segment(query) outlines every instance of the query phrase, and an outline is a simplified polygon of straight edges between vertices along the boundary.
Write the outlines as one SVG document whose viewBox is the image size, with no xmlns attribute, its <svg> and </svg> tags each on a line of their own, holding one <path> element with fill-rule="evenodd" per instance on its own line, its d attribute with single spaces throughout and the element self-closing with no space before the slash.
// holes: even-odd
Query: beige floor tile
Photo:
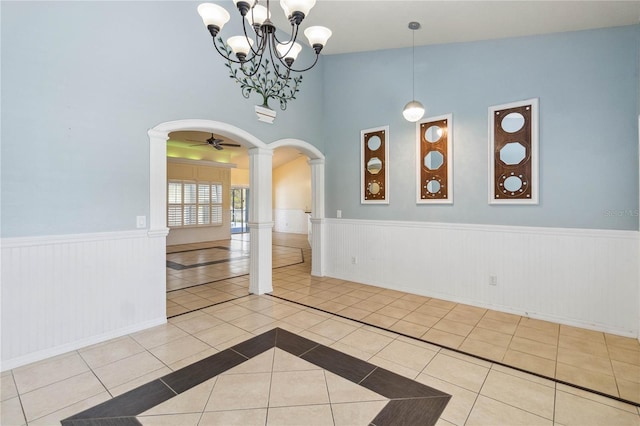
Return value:
<svg viewBox="0 0 640 426">
<path fill-rule="evenodd" d="M 519 315 L 502 312 L 498 311 L 488 310 L 484 315 L 483 319 L 489 319 L 505 323 L 515 324 L 518 325 L 522 317 Z"/>
<path fill-rule="evenodd" d="M 504 403 L 480 395 L 475 403 L 473 408 L 465 425 L 471 426 L 480 425 L 496 425 L 507 424 L 511 426 L 521 425 L 524 426 L 545 425 L 552 426 L 554 421 L 536 415 Z"/>
<path fill-rule="evenodd" d="M 154 356 L 167 365 L 175 363 L 183 359 L 210 349 L 210 346 L 198 339 L 190 335 L 173 340 L 168 343 L 149 350 Z"/>
<path fill-rule="evenodd" d="M 174 323 L 173 324 L 186 332 L 190 334 L 194 334 L 201 331 L 211 328 L 222 323 L 223 321 L 210 315 L 197 311 L 200 314 Z"/>
<path fill-rule="evenodd" d="M 440 353 L 438 353 L 422 372 L 424 373 L 464 388 L 474 392 L 479 391 L 489 371 L 489 368 L 481 366 Z"/>
<path fill-rule="evenodd" d="M 348 307 L 348 306 L 338 302 L 337 301 L 329 300 L 330 301 L 325 301 L 314 306 L 320 309 L 328 312 L 335 313 L 336 313 Z"/>
<path fill-rule="evenodd" d="M 511 322 L 505 322 L 489 318 L 485 315 L 477 324 L 476 326 L 480 328 L 489 330 L 510 335 L 514 334 L 517 327 L 517 323 Z"/>
<path fill-rule="evenodd" d="M 418 296 L 419 299 L 415 300 L 415 301 L 409 298 L 402 296 L 387 305 L 391 307 L 401 308 L 407 310 L 411 312 L 424 304 L 427 300 L 421 300 L 423 296 Z"/>
<path fill-rule="evenodd" d="M 428 331 L 422 337 L 423 340 L 450 348 L 458 348 L 463 341 L 464 341 L 465 337 L 432 328 Z"/>
<path fill-rule="evenodd" d="M 129 335 L 144 347 L 148 349 L 170 342 L 170 341 L 187 335 L 187 333 L 174 325 L 170 323 L 162 325 Z"/>
<path fill-rule="evenodd" d="M 551 378 L 555 377 L 556 363 L 554 360 L 550 360 L 546 358 L 542 358 L 534 355 L 508 349 L 503 358 L 503 363 L 534 373 L 543 375 L 543 376 Z"/>
<path fill-rule="evenodd" d="M 569 386 L 561 383 L 557 383 L 556 386 L 557 391 L 561 391 L 596 403 L 627 411 L 634 414 L 638 413 L 638 409 L 639 407 L 610 398 L 589 391 L 583 390 L 574 386 Z"/>
<path fill-rule="evenodd" d="M 119 360 L 98 368 L 93 369 L 94 373 L 107 388 L 111 389 L 146 374 L 164 367 L 163 363 L 147 351 Z"/>
<path fill-rule="evenodd" d="M 533 328 L 544 331 L 548 334 L 554 334 L 557 336 L 559 333 L 559 324 L 554 323 L 542 320 L 534 319 L 535 318 L 522 317 L 519 322 L 519 326 Z"/>
<path fill-rule="evenodd" d="M 439 299 L 433 298 L 426 302 L 427 306 L 428 305 L 436 307 L 443 309 L 445 309 L 448 311 L 454 308 L 457 304 L 454 302 L 447 301 Z"/>
<path fill-rule="evenodd" d="M 108 341 L 102 344 L 92 346 L 79 350 L 80 355 L 91 368 L 96 368 L 110 363 L 136 354 L 144 351 L 145 349 L 128 335 L 124 337 Z"/>
<path fill-rule="evenodd" d="M 481 359 L 475 356 L 469 355 L 459 351 L 442 348 L 439 352 L 442 354 L 464 361 L 484 367 L 490 369 L 494 365 L 492 362 Z"/>
<path fill-rule="evenodd" d="M 389 328 L 399 320 L 395 318 L 390 317 L 374 312 L 362 319 L 362 321 L 368 324 L 384 328 Z"/>
<path fill-rule="evenodd" d="M 339 341 L 334 343 L 329 346 L 339 351 L 357 358 L 366 361 L 371 361 L 373 356 L 372 354 L 361 350 L 354 346 L 347 345 Z"/>
<path fill-rule="evenodd" d="M 586 353 L 573 351 L 564 347 L 560 347 L 558 350 L 558 354 L 557 361 L 564 364 L 578 366 L 583 369 L 609 375 L 614 375 L 614 372 L 612 368 L 611 360 L 608 358 L 597 357 Z"/>
<path fill-rule="evenodd" d="M 480 394 L 493 399 L 521 409 L 553 421 L 554 407 L 555 389 L 547 386 L 518 377 L 492 370 L 489 373 L 481 389 Z"/>
<path fill-rule="evenodd" d="M 380 303 L 386 306 L 398 298 L 391 296 L 378 293 L 366 299 L 368 301 Z"/>
<path fill-rule="evenodd" d="M 610 395 L 618 396 L 618 392 L 615 380 L 613 376 L 586 370 L 578 367 L 565 364 L 558 362 L 556 369 L 556 378 L 560 380 L 606 393 Z"/>
<path fill-rule="evenodd" d="M 472 326 L 476 326 L 484 314 L 484 311 L 478 312 L 469 311 L 463 310 L 459 310 L 455 308 L 445 315 L 443 319 L 457 322 L 467 324 Z"/>
<path fill-rule="evenodd" d="M 187 414 L 176 414 L 160 415 L 140 416 L 136 418 L 145 426 L 173 426 L 177 425 L 184 426 L 198 426 L 201 415 L 201 413 L 191 413 Z"/>
<path fill-rule="evenodd" d="M 356 330 L 350 334 L 339 340 L 339 343 L 353 347 L 359 350 L 374 355 L 394 340 L 395 339 L 367 330 L 361 328 Z"/>
<path fill-rule="evenodd" d="M 328 319 L 308 329 L 309 331 L 335 341 L 339 340 L 356 330 L 358 327 L 338 321 L 334 319 Z"/>
<path fill-rule="evenodd" d="M 447 319 L 442 319 L 431 328 L 435 329 L 453 334 L 464 337 L 468 336 L 473 329 L 473 325 L 471 325 L 464 323 Z"/>
<path fill-rule="evenodd" d="M 625 399 L 625 400 L 640 404 L 640 383 L 631 381 L 624 380 L 624 378 L 616 378 L 618 388 L 620 397 Z"/>
<path fill-rule="evenodd" d="M 562 324 L 560 326 L 560 336 L 569 336 L 598 343 L 605 344 L 605 338 L 603 332 L 594 331 Z"/>
<path fill-rule="evenodd" d="M 50 414 L 29 422 L 29 426 L 46 426 L 57 425 L 64 419 L 111 399 L 113 397 L 107 392 L 105 391 L 90 397 L 79 402 L 72 404 Z M 0 423 L 4 425 L 6 423 Z"/>
<path fill-rule="evenodd" d="M 557 356 L 557 346 L 549 345 L 520 337 L 514 336 L 509 345 L 510 350 L 526 353 L 551 360 L 556 360 Z"/>
<path fill-rule="evenodd" d="M 608 352 L 606 344 L 596 341 L 591 341 L 564 335 L 560 335 L 558 346 L 561 347 L 578 352 L 581 352 L 593 355 L 599 357 L 608 357 Z"/>
<path fill-rule="evenodd" d="M 204 312 L 215 317 L 224 321 L 230 321 L 254 313 L 251 309 L 233 304 L 222 304 L 220 305 L 216 305 L 209 308 L 203 309 L 203 313 Z"/>
<path fill-rule="evenodd" d="M 335 426 L 343 426 L 368 425 L 386 405 L 387 401 L 370 401 L 366 402 L 344 403 L 337 404 L 332 402 L 331 407 Z"/>
<path fill-rule="evenodd" d="M 3 399 L 0 403 L 0 424 L 8 426 L 17 426 L 26 425 L 26 420 L 23 413 L 21 404 L 19 398 L 16 396 L 12 398 Z"/>
<path fill-rule="evenodd" d="M 96 395 L 103 393 L 106 390 L 92 372 L 85 372 L 80 374 L 31 391 L 20 396 L 26 418 L 28 422 L 39 418 Z"/>
<path fill-rule="evenodd" d="M 441 308 L 436 305 L 431 303 L 431 302 L 436 299 L 433 299 L 419 307 L 415 310 L 413 312 L 419 313 L 441 319 L 449 313 L 451 309 Z"/>
<path fill-rule="evenodd" d="M 334 424 L 331 408 L 329 404 L 322 404 L 320 405 L 289 406 L 269 408 L 267 418 L 266 426 L 333 426 Z"/>
<path fill-rule="evenodd" d="M 140 416 L 150 416 L 174 414 L 195 413 L 201 413 L 204 411 L 214 386 L 216 382 L 217 378 L 213 378 L 169 399 L 166 401 L 140 414 Z"/>
<path fill-rule="evenodd" d="M 401 376 L 409 378 L 413 380 L 420 374 L 420 371 L 409 368 L 404 365 L 399 364 L 393 361 L 375 355 L 366 361 L 377 366 L 393 372 Z"/>
<path fill-rule="evenodd" d="M 311 370 L 321 370 L 321 368 L 311 363 L 280 349 L 275 349 L 271 372 L 272 371 L 277 372 L 306 371 Z"/>
<path fill-rule="evenodd" d="M 407 321 L 399 320 L 390 327 L 390 330 L 403 334 L 417 338 L 419 338 L 426 333 L 429 329 L 429 327 L 424 326 Z"/>
<path fill-rule="evenodd" d="M 253 409 L 249 410 L 239 410 L 227 411 L 207 412 L 203 414 L 198 426 L 264 426 L 266 423 L 267 413 L 267 409 Z"/>
<path fill-rule="evenodd" d="M 616 347 L 637 352 L 640 352 L 640 342 L 636 338 L 619 336 L 605 333 L 605 340 L 608 346 L 612 347 Z"/>
<path fill-rule="evenodd" d="M 493 330 L 477 327 L 469 333 L 468 338 L 469 339 L 481 341 L 496 346 L 502 347 L 506 349 L 511 341 L 513 336 L 511 334 L 507 334 Z"/>
<path fill-rule="evenodd" d="M 370 401 L 388 401 L 388 398 L 387 398 L 346 379 L 327 371 L 325 374 L 327 387 L 331 404 Z"/>
<path fill-rule="evenodd" d="M 12 371 L 7 371 L 2 373 L 0 380 L 0 398 L 2 401 L 10 399 L 16 397 L 18 394 L 14 379 L 13 378 Z"/>
<path fill-rule="evenodd" d="M 365 299 L 351 306 L 357 307 L 356 308 L 368 311 L 372 313 L 376 312 L 380 309 L 386 306 L 385 304 L 373 301 L 368 300 L 370 299 Z"/>
<path fill-rule="evenodd" d="M 214 348 L 209 348 L 204 351 L 189 356 L 167 366 L 173 371 L 175 371 L 196 362 L 215 354 L 220 351 Z"/>
<path fill-rule="evenodd" d="M 513 376 L 532 382 L 554 389 L 556 388 L 556 383 L 552 380 L 548 379 L 532 374 L 509 367 L 497 364 L 492 364 L 491 368 L 492 370 Z"/>
<path fill-rule="evenodd" d="M 281 320 L 287 322 L 302 328 L 306 329 L 318 324 L 324 321 L 326 317 L 318 314 L 307 311 L 302 311 L 286 317 Z"/>
<path fill-rule="evenodd" d="M 269 388 L 271 380 L 271 373 L 245 373 L 243 374 L 236 374 L 222 375 L 218 376 L 206 406 L 205 411 L 215 411 L 243 409 L 267 408 L 269 403 Z"/>
<path fill-rule="evenodd" d="M 387 305 L 375 312 L 393 318 L 400 319 L 411 313 L 411 310 L 394 306 Z"/>
<path fill-rule="evenodd" d="M 269 407 L 280 407 L 298 405 L 321 404 L 329 404 L 329 399 L 323 370 L 310 370 L 308 371 L 299 371 L 273 372 L 271 383 L 271 389 L 269 397 Z"/>
<path fill-rule="evenodd" d="M 422 373 L 415 380 L 419 382 L 432 387 L 453 396 L 452 397 L 442 413 L 441 418 L 455 425 L 464 425 L 473 406 L 477 398 L 477 393 L 424 373 Z"/>
<path fill-rule="evenodd" d="M 109 389 L 109 391 L 114 397 L 120 395 L 152 381 L 171 373 L 173 371 L 168 367 L 164 366 L 160 368 L 152 371 L 128 381 L 124 383 Z"/>
<path fill-rule="evenodd" d="M 219 325 L 197 333 L 193 336 L 212 346 L 217 348 L 216 349 L 220 350 L 224 343 L 239 336 L 247 334 L 247 332 L 229 323 L 223 323 Z"/>
<path fill-rule="evenodd" d="M 616 377 L 618 377 L 631 382 L 640 383 L 640 366 L 619 361 L 613 359 L 611 362 Z"/>
<path fill-rule="evenodd" d="M 459 346 L 459 349 L 467 353 L 491 360 L 496 361 L 502 361 L 503 357 L 506 352 L 506 347 L 498 346 L 479 340 L 474 340 L 469 337 Z"/>
<path fill-rule="evenodd" d="M 621 348 L 616 346 L 608 345 L 608 352 L 611 359 L 635 365 L 640 367 L 640 352 L 638 351 Z"/>
<path fill-rule="evenodd" d="M 422 326 L 431 327 L 441 320 L 441 318 L 416 311 L 414 311 L 405 316 L 401 321 L 405 321 L 417 324 Z"/>
<path fill-rule="evenodd" d="M 632 425 L 636 426 L 640 424 L 640 417 L 636 414 L 631 413 L 625 410 L 598 403 L 591 400 L 562 391 L 557 391 L 556 396 L 555 417 L 555 421 L 564 425 L 596 426 L 607 425 Z"/>
<path fill-rule="evenodd" d="M 303 311 L 299 306 L 294 306 L 287 304 L 279 303 L 259 311 L 262 314 L 279 320 L 292 315 L 296 313 Z"/>
<path fill-rule="evenodd" d="M 31 391 L 85 372 L 89 371 L 89 367 L 77 352 L 72 352 L 14 369 L 13 374 L 18 393 L 23 394 Z"/>
<path fill-rule="evenodd" d="M 246 331 L 251 332 L 259 328 L 267 326 L 272 324 L 276 321 L 274 319 L 268 316 L 257 313 L 252 314 L 232 320 L 230 323 Z"/>
<path fill-rule="evenodd" d="M 395 340 L 378 352 L 375 356 L 383 358 L 411 369 L 419 372 L 423 370 L 426 365 L 433 359 L 437 352 L 425 348 L 401 341 Z"/>
<path fill-rule="evenodd" d="M 371 313 L 368 311 L 364 311 L 366 310 L 359 309 L 353 306 L 350 306 L 346 308 L 337 312 L 338 315 L 345 316 L 356 320 L 360 320 L 369 315 Z"/>
</svg>

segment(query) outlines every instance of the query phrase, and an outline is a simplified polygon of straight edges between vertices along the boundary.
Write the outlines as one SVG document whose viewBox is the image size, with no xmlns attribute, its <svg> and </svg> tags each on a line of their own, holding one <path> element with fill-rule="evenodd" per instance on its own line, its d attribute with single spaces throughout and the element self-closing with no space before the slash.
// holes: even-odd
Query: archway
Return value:
<svg viewBox="0 0 640 426">
<path fill-rule="evenodd" d="M 216 134 L 233 139 L 249 149 L 250 161 L 250 202 L 249 221 L 251 258 L 250 263 L 250 279 L 249 292 L 255 294 L 264 294 L 272 291 L 272 254 L 271 250 L 273 221 L 272 220 L 272 163 L 273 149 L 287 146 L 297 148 L 309 157 L 312 170 L 312 252 L 312 275 L 323 276 L 322 254 L 324 211 L 324 155 L 308 142 L 296 139 L 281 139 L 268 145 L 248 132 L 227 123 L 198 119 L 187 119 L 162 123 L 149 130 L 150 189 L 149 236 L 166 237 L 169 231 L 166 219 L 166 184 L 167 180 L 166 157 L 166 144 L 170 132 L 179 131 L 199 131 Z"/>
</svg>

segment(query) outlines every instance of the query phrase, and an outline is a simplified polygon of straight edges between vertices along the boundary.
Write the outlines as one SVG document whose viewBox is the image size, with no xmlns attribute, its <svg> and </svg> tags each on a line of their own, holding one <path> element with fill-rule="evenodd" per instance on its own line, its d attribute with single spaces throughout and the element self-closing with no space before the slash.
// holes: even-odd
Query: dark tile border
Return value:
<svg viewBox="0 0 640 426">
<path fill-rule="evenodd" d="M 435 425 L 450 399 L 450 395 L 359 359 L 315 342 L 280 328 L 273 329 L 125 393 L 112 399 L 62 420 L 62 426 L 135 426 L 142 424 L 134 417 L 272 348 L 276 347 L 381 395 L 390 400 L 371 422 L 372 426 Z"/>
</svg>

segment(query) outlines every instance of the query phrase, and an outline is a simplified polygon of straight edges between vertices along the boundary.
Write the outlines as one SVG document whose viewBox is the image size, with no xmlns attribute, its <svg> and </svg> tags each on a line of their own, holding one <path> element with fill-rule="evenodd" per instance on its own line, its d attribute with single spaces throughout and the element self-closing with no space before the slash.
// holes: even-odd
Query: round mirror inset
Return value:
<svg viewBox="0 0 640 426">
<path fill-rule="evenodd" d="M 371 194 L 375 195 L 379 193 L 380 191 L 380 186 L 377 182 L 373 182 L 368 184 L 368 190 Z"/>
<path fill-rule="evenodd" d="M 513 133 L 519 131 L 524 126 L 525 120 L 521 113 L 514 112 L 510 113 L 503 118 L 501 122 L 501 126 L 503 130 L 509 133 Z"/>
<path fill-rule="evenodd" d="M 513 192 L 517 191 L 521 189 L 523 185 L 522 179 L 516 176 L 511 176 L 507 178 L 506 178 L 504 182 L 504 188 L 508 191 Z"/>
<path fill-rule="evenodd" d="M 424 158 L 424 165 L 427 169 L 432 170 L 437 170 L 443 165 L 444 161 L 444 157 L 441 152 L 437 151 L 430 151 Z"/>
<path fill-rule="evenodd" d="M 431 180 L 427 183 L 426 187 L 427 191 L 432 194 L 435 194 L 440 191 L 441 185 L 439 181 L 435 180 Z"/>
<path fill-rule="evenodd" d="M 382 161 L 378 158 L 376 157 L 372 157 L 367 164 L 367 171 L 372 174 L 375 175 L 379 173 L 382 168 Z"/>
<path fill-rule="evenodd" d="M 375 135 L 373 136 L 372 136 L 368 139 L 367 146 L 371 151 L 375 151 L 380 148 L 382 142 L 379 136 Z"/>
<path fill-rule="evenodd" d="M 433 125 L 426 129 L 425 134 L 425 138 L 428 142 L 433 143 L 437 142 L 442 136 L 443 132 L 442 128 L 438 126 L 434 125 Z"/>
<path fill-rule="evenodd" d="M 526 158 L 526 149 L 523 145 L 518 142 L 512 142 L 507 144 L 500 149 L 499 154 L 500 159 L 504 164 L 509 165 L 516 165 Z"/>
</svg>

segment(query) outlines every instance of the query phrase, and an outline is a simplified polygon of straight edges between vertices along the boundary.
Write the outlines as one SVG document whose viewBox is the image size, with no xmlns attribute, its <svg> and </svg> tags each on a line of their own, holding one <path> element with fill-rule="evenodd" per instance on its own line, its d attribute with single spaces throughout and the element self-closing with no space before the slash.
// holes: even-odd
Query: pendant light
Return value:
<svg viewBox="0 0 640 426">
<path fill-rule="evenodd" d="M 415 100 L 415 33 L 412 33 L 412 94 L 413 100 L 406 104 L 403 111 L 403 115 L 406 120 L 411 122 L 415 122 L 421 119 L 424 115 L 425 110 L 423 106 L 420 102 Z M 420 29 L 421 27 L 420 23 L 413 21 L 408 24 L 408 28 L 413 31 Z"/>
</svg>

